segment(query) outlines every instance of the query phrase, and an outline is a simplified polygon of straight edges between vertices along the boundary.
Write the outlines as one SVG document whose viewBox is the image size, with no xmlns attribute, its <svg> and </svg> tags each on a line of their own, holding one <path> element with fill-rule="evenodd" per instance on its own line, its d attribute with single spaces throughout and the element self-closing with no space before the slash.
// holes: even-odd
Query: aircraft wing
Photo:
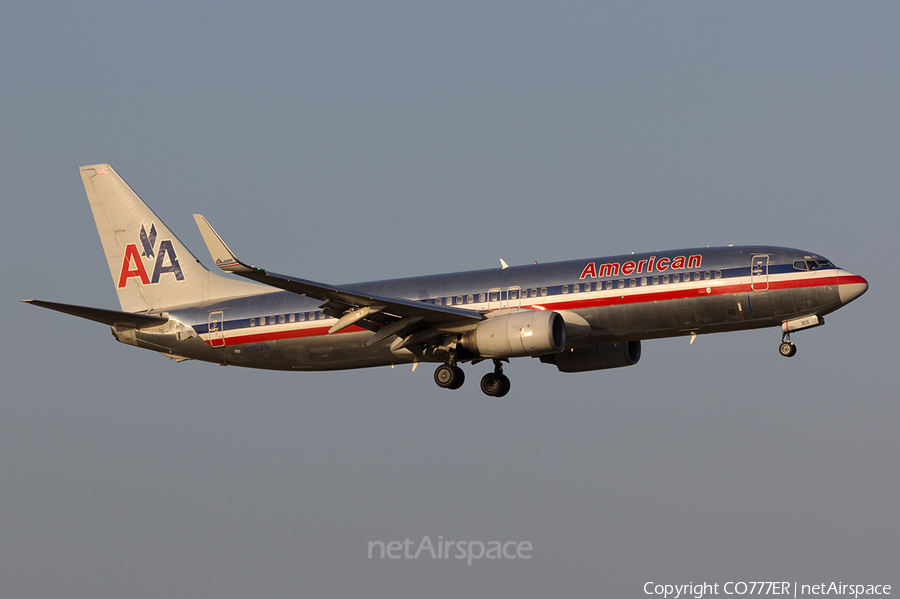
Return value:
<svg viewBox="0 0 900 599">
<path fill-rule="evenodd" d="M 269 272 L 263 269 L 245 264 L 238 259 L 202 215 L 193 215 L 214 262 L 221 269 L 264 284 L 325 302 L 326 313 L 340 320 L 329 332 L 334 332 L 355 324 L 376 332 L 368 344 L 376 343 L 393 335 L 403 336 L 415 330 L 428 329 L 454 328 L 476 323 L 484 319 L 483 315 L 476 311 L 425 303 L 407 299 L 366 293 L 317 282 Z"/>
</svg>

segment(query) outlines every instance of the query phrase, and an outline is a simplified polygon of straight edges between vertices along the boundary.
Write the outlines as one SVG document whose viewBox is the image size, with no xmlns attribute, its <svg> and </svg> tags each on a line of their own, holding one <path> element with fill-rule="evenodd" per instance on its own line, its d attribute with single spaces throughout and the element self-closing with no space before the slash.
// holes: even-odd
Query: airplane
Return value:
<svg viewBox="0 0 900 599">
<path fill-rule="evenodd" d="M 480 387 L 487 396 L 503 397 L 511 390 L 501 365 L 516 357 L 534 357 L 566 374 L 637 365 L 643 340 L 697 335 L 770 327 L 781 327 L 780 355 L 791 358 L 797 351 L 790 334 L 825 324 L 823 317 L 864 294 L 869 286 L 865 279 L 812 252 L 772 246 L 705 247 L 517 266 L 492 269 L 338 285 L 327 284 L 266 271 L 239 260 L 201 214 L 193 216 L 216 266 L 239 279 L 209 271 L 107 163 L 79 167 L 120 305 L 121 311 L 36 300 L 24 302 L 109 325 L 118 342 L 158 352 L 179 362 L 194 359 L 226 365 L 289 371 L 334 370 L 437 362 L 433 380 L 444 389 L 459 389 L 466 378 L 460 364 L 491 361 L 494 368 L 482 377 Z"/>
</svg>

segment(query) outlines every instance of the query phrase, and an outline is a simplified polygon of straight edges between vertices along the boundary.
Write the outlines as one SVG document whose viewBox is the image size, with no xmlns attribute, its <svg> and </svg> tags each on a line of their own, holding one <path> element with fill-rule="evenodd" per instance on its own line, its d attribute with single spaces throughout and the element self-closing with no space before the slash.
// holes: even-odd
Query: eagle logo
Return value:
<svg viewBox="0 0 900 599">
<path fill-rule="evenodd" d="M 155 224 L 151 222 L 149 237 L 143 224 L 141 227 L 139 238 L 143 248 L 141 255 L 148 258 L 154 258 L 154 253 L 153 248 L 157 236 L 157 232 L 155 228 Z"/>
</svg>

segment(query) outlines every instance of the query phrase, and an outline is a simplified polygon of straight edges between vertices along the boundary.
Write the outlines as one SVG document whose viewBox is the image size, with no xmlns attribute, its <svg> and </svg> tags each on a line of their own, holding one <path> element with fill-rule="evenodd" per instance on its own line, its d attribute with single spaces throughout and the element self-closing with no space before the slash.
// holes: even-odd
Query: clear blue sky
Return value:
<svg viewBox="0 0 900 599">
<path fill-rule="evenodd" d="M 7 271 L 0 292 L 9 331 L 0 350 L 0 597 L 503 597 L 534 596 L 641 597 L 644 582 L 767 580 L 898 585 L 900 468 L 895 261 L 900 191 L 900 7 L 895 3 L 393 3 L 37 3 L 5 6 L 0 24 L 0 171 L 3 180 L 0 244 Z M 810 249 L 869 279 L 869 293 L 828 318 L 827 326 L 795 335 L 800 352 L 789 361 L 777 355 L 778 329 L 644 343 L 641 364 L 622 370 L 566 375 L 528 358 L 507 367 L 514 391 L 502 400 L 486 398 L 473 383 L 488 366 L 467 367 L 470 383 L 454 394 L 434 385 L 431 367 L 286 374 L 176 362 L 114 342 L 107 327 L 16 303 L 35 298 L 117 309 L 118 305 L 76 167 L 108 161 L 204 262 L 209 260 L 190 214 L 204 213 L 241 257 L 277 271 L 335 283 L 499 266 L 668 248 L 759 243 Z M 462 541 L 530 541 L 531 560 L 369 560 L 367 544 L 425 537 Z"/>
</svg>

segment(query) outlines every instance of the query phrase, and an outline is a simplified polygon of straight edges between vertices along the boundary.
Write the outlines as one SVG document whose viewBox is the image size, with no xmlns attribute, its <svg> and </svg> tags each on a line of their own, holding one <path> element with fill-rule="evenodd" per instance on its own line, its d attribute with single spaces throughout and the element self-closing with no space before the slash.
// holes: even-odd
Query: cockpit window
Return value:
<svg viewBox="0 0 900 599">
<path fill-rule="evenodd" d="M 813 270 L 825 268 L 837 268 L 830 261 L 826 260 L 807 260 L 806 262 L 809 270 Z"/>
<path fill-rule="evenodd" d="M 800 270 L 811 270 L 835 268 L 835 265 L 828 260 L 812 259 L 805 260 L 797 260 L 793 262 L 794 268 Z"/>
</svg>

